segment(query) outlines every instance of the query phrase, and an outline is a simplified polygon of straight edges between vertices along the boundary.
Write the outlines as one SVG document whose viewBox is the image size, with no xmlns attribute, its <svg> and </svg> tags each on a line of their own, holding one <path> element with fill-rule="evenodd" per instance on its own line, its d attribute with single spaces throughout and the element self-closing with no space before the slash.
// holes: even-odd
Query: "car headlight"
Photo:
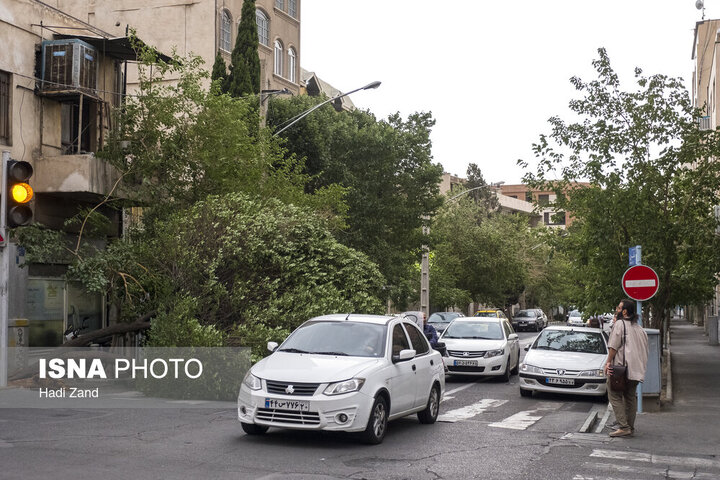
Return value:
<svg viewBox="0 0 720 480">
<path fill-rule="evenodd" d="M 588 370 L 582 371 L 577 375 L 580 377 L 605 377 L 604 371 L 601 369 L 594 369 L 592 370 Z"/>
<path fill-rule="evenodd" d="M 262 384 L 261 379 L 252 374 L 250 371 L 248 371 L 242 383 L 252 390 L 259 390 L 262 388 Z"/>
<path fill-rule="evenodd" d="M 521 363 L 520 369 L 522 372 L 529 373 L 542 374 L 544 373 L 542 369 L 538 367 L 531 365 L 523 363 L 522 365 Z"/>
<path fill-rule="evenodd" d="M 486 352 L 484 356 L 485 358 L 489 358 L 502 355 L 504 354 L 504 349 L 500 349 L 498 350 L 490 350 Z"/>
<path fill-rule="evenodd" d="M 365 379 L 354 378 L 349 380 L 338 382 L 332 383 L 327 386 L 323 393 L 326 395 L 336 395 L 348 393 L 352 392 L 357 391 L 363 386 Z"/>
</svg>

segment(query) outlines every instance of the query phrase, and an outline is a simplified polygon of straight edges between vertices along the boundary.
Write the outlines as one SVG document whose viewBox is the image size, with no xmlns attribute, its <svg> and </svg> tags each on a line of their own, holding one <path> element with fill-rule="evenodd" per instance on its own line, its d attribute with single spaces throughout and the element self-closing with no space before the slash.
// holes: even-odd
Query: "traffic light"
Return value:
<svg viewBox="0 0 720 480">
<path fill-rule="evenodd" d="M 6 205 L 6 218 L 7 226 L 11 228 L 26 225 L 31 222 L 33 215 L 32 210 L 28 204 L 33 198 L 33 188 L 27 183 L 33 173 L 33 167 L 26 161 L 9 160 L 6 165 L 7 170 L 6 173 L 7 182 L 6 187 L 7 196 Z"/>
</svg>

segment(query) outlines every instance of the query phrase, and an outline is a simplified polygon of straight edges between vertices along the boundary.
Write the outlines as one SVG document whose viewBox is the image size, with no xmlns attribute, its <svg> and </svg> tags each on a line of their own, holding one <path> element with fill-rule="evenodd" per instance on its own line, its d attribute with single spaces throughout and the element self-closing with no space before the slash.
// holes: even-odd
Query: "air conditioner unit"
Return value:
<svg viewBox="0 0 720 480">
<path fill-rule="evenodd" d="M 89 93 L 96 93 L 97 83 L 98 58 L 96 49 L 90 45 L 78 39 L 63 39 L 65 40 L 42 41 L 42 84 L 41 89 L 45 92 L 54 91 L 58 92 L 65 91 L 85 91 Z"/>
<path fill-rule="evenodd" d="M 699 127 L 700 130 L 711 130 L 712 128 L 711 121 L 711 117 L 709 116 L 703 116 L 698 119 Z"/>
</svg>

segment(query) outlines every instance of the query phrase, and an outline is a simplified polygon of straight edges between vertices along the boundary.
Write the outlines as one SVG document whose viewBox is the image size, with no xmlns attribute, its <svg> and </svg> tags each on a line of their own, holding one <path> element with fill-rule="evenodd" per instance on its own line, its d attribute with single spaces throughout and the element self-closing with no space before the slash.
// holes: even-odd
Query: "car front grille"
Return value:
<svg viewBox="0 0 720 480">
<path fill-rule="evenodd" d="M 447 367 L 450 372 L 484 372 L 485 367 L 483 366 L 478 367 L 476 366 L 449 366 Z"/>
<path fill-rule="evenodd" d="M 567 377 L 576 377 L 580 374 L 580 370 L 563 370 L 543 368 L 542 370 L 544 375 L 556 376 Z"/>
<path fill-rule="evenodd" d="M 320 421 L 319 412 L 305 412 L 289 410 L 272 409 L 264 408 L 258 408 L 256 414 L 256 419 L 275 423 L 279 423 L 299 425 L 319 425 Z"/>
<path fill-rule="evenodd" d="M 275 394 L 297 396 L 313 396 L 319 385 L 318 383 L 297 383 L 285 382 L 266 380 L 267 392 Z"/>
<path fill-rule="evenodd" d="M 452 350 L 448 350 L 448 355 L 453 357 L 464 358 L 477 358 L 484 357 L 486 351 L 472 351 Z"/>
</svg>

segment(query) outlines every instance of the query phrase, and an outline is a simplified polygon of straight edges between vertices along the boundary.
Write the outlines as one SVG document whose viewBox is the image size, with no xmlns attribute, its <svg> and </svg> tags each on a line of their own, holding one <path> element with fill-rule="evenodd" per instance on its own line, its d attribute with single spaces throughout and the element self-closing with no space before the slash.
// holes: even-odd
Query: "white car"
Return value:
<svg viewBox="0 0 720 480">
<path fill-rule="evenodd" d="M 530 346 L 520 367 L 520 392 L 522 396 L 531 396 L 533 391 L 540 392 L 566 393 L 583 395 L 602 396 L 606 395 L 606 379 L 603 369 L 608 352 L 606 335 L 600 329 L 585 327 L 551 326 L 542 331 Z"/>
<path fill-rule="evenodd" d="M 347 314 L 337 314 L 313 318 L 301 325 L 280 346 L 270 341 L 267 346 L 273 353 L 253 366 L 244 377 L 237 400 L 238 418 L 244 431 L 249 435 L 263 434 L 271 427 L 310 430 L 360 432 L 367 443 L 380 444 L 386 433 L 388 421 L 416 413 L 420 423 L 432 424 L 436 421 L 445 388 L 445 375 L 441 354 L 432 349 L 420 329 L 409 319 L 402 317 Z"/>
<path fill-rule="evenodd" d="M 519 361 L 519 338 L 506 318 L 474 317 L 461 317 L 455 319 L 443 333 L 439 340 L 445 344 L 447 352 L 443 359 L 449 374 L 462 375 L 501 376 L 507 381 L 511 374 L 517 374 Z"/>
<path fill-rule="evenodd" d="M 585 323 L 582 318 L 582 313 L 577 310 L 574 310 L 569 313 L 567 321 L 567 325 L 570 326 L 581 326 L 581 327 L 585 325 Z"/>
</svg>

